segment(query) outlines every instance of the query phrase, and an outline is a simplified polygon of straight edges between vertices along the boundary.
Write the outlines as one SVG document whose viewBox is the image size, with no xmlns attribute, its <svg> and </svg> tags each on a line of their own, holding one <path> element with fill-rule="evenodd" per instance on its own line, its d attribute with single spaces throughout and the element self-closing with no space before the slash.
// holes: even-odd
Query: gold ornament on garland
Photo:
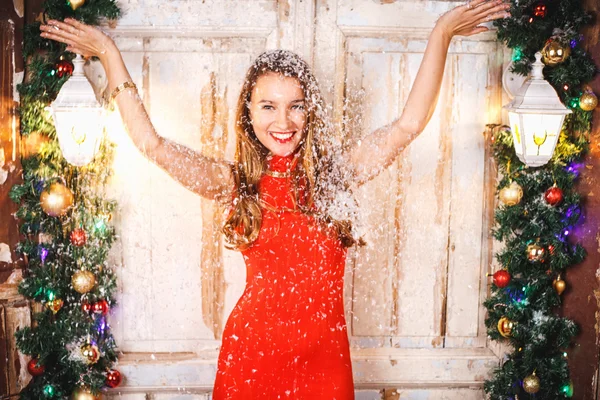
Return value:
<svg viewBox="0 0 600 400">
<path fill-rule="evenodd" d="M 555 66 L 559 64 L 564 62 L 570 55 L 571 49 L 569 45 L 565 45 L 561 43 L 555 38 L 550 38 L 546 43 L 542 51 L 542 55 L 544 64 L 550 66 Z"/>
<path fill-rule="evenodd" d="M 499 198 L 502 202 L 504 204 L 508 206 L 513 206 L 519 204 L 521 200 L 523 195 L 523 191 L 521 186 L 517 182 L 513 181 L 509 185 L 501 189 L 499 193 Z"/>
<path fill-rule="evenodd" d="M 102 398 L 99 394 L 98 396 L 94 395 L 89 387 L 84 386 L 75 390 L 72 395 L 72 399 L 75 400 L 97 400 Z"/>
<path fill-rule="evenodd" d="M 75 10 L 85 4 L 85 0 L 69 0 L 70 5 L 73 10 Z"/>
<path fill-rule="evenodd" d="M 598 99 L 596 95 L 591 91 L 588 91 L 583 93 L 579 100 L 579 105 L 582 110 L 587 111 L 592 111 L 597 107 L 598 103 Z"/>
<path fill-rule="evenodd" d="M 526 392 L 530 394 L 534 394 L 538 392 L 540 389 L 540 385 L 541 387 L 540 379 L 535 375 L 534 371 L 533 374 L 526 377 L 523 381 L 523 388 Z"/>
<path fill-rule="evenodd" d="M 47 191 L 42 191 L 40 198 L 40 203 L 43 210 L 47 215 L 55 217 L 65 215 L 69 208 L 73 203 L 73 194 L 69 188 L 62 184 L 57 182 L 52 184 Z"/>
<path fill-rule="evenodd" d="M 98 361 L 100 357 L 100 353 L 98 347 L 92 344 L 89 343 L 84 345 L 81 348 L 81 353 L 82 355 L 86 360 L 89 364 L 93 364 L 97 362 Z"/>
<path fill-rule="evenodd" d="M 514 326 L 514 322 L 505 317 L 502 317 L 499 321 L 497 325 L 497 328 L 499 332 L 503 337 L 508 338 L 511 336 L 511 333 Z"/>
<path fill-rule="evenodd" d="M 529 261 L 534 262 L 539 262 L 543 261 L 545 254 L 545 249 L 537 244 L 538 243 L 533 243 L 527 246 L 527 256 Z"/>
<path fill-rule="evenodd" d="M 55 299 L 46 303 L 46 307 L 49 309 L 55 314 L 61 309 L 64 303 L 62 299 L 56 298 Z"/>
<path fill-rule="evenodd" d="M 96 278 L 92 272 L 88 271 L 81 270 L 76 272 L 72 277 L 72 284 L 74 288 L 78 293 L 83 294 L 88 292 L 95 286 L 96 282 Z"/>
<path fill-rule="evenodd" d="M 560 295 L 565 291 L 566 287 L 566 283 L 565 281 L 561 279 L 561 275 L 559 274 L 557 278 L 553 281 L 553 286 L 556 292 Z"/>
</svg>

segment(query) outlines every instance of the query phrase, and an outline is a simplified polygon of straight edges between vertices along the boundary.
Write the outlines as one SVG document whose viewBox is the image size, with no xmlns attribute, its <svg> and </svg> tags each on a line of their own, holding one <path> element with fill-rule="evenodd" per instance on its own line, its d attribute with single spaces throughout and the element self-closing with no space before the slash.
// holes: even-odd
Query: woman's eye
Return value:
<svg viewBox="0 0 600 400">
<path fill-rule="evenodd" d="M 261 108 L 264 109 L 270 110 L 274 109 L 273 106 L 269 105 L 265 105 Z"/>
<path fill-rule="evenodd" d="M 296 105 L 291 108 L 299 110 L 304 110 L 304 105 Z"/>
</svg>

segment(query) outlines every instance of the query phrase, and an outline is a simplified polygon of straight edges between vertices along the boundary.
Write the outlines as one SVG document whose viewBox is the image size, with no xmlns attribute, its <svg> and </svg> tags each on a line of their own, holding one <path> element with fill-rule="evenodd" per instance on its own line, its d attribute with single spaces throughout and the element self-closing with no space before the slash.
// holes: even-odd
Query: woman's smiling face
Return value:
<svg viewBox="0 0 600 400">
<path fill-rule="evenodd" d="M 286 156 L 294 152 L 304 137 L 307 117 L 304 92 L 297 78 L 287 77 L 279 73 L 269 72 L 259 77 L 252 91 L 249 109 L 252 126 L 257 138 L 273 155 Z"/>
</svg>

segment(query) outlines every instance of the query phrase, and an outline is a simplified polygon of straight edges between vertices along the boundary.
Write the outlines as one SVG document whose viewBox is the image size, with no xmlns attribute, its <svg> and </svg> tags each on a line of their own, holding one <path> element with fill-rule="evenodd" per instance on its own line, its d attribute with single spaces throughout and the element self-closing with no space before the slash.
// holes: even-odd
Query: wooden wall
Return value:
<svg viewBox="0 0 600 400">
<path fill-rule="evenodd" d="M 583 224 L 576 230 L 574 239 L 580 241 L 589 254 L 582 264 L 572 269 L 567 275 L 568 290 L 564 295 L 564 305 L 562 313 L 577 322 L 580 328 L 580 332 L 573 347 L 568 350 L 570 368 L 575 389 L 573 399 L 580 400 L 592 400 L 600 398 L 598 383 L 599 378 L 600 298 L 600 200 L 598 193 L 600 182 L 600 109 L 595 109 L 593 123 L 593 129 L 590 139 L 590 151 L 581 170 L 581 178 L 578 189 L 586 197 Z M 596 65 L 600 65 L 600 21 L 596 21 L 594 25 L 585 31 L 585 46 L 595 61 Z M 600 10 L 600 3 L 594 0 L 583 1 L 587 9 L 597 14 Z M 600 75 L 590 84 L 596 94 L 600 93 Z"/>
<path fill-rule="evenodd" d="M 23 367 L 27 360 L 17 352 L 13 336 L 16 328 L 30 324 L 29 309 L 24 298 L 17 293 L 17 286 L 21 278 L 24 262 L 18 258 L 14 250 L 19 240 L 18 222 L 12 215 L 18 208 L 8 197 L 10 188 L 21 180 L 19 120 L 17 114 L 18 97 L 15 85 L 20 82 L 23 76 L 23 66 L 21 50 L 22 32 L 24 17 L 24 3 L 20 1 L 5 1 L 0 3 L 0 180 L 0 361 L 0 396 L 15 395 L 29 378 Z"/>
<path fill-rule="evenodd" d="M 504 350 L 486 339 L 481 302 L 487 295 L 494 246 L 489 237 L 494 201 L 495 174 L 483 133 L 486 122 L 501 122 L 501 105 L 507 102 L 499 81 L 508 56 L 491 33 L 453 41 L 438 108 L 426 131 L 386 171 L 358 191 L 361 219 L 368 246 L 349 253 L 346 275 L 345 299 L 358 399 L 482 399 L 482 383 Z M 298 52 L 313 66 L 336 123 L 346 123 L 349 135 L 362 135 L 398 116 L 412 84 L 430 31 L 439 15 L 460 3 L 428 0 L 296 0 L 192 1 L 121 1 L 125 14 L 116 27 L 106 29 L 115 38 L 159 133 L 210 155 L 233 158 L 233 108 L 245 71 L 255 56 L 266 49 L 285 48 Z M 222 248 L 217 207 L 185 190 L 139 154 L 114 116 L 110 118 L 111 136 L 118 146 L 110 194 L 120 202 L 115 218 L 120 237 L 110 256 L 119 273 L 119 307 L 111 317 L 111 326 L 123 353 L 118 366 L 127 379 L 113 397 L 132 399 L 209 399 L 223 325 L 244 287 L 245 271 L 240 254 Z M 597 329 L 588 329 L 596 320 L 598 282 L 594 278 L 598 262 L 589 257 L 585 287 L 575 272 L 568 277 L 571 290 L 565 295 L 566 310 L 586 326 L 580 340 L 580 348 L 571 355 L 576 378 L 576 398 L 595 395 L 592 376 L 597 373 Z M 14 361 L 0 376 L 0 384 L 14 391 L 26 378 L 21 360 L 10 347 L 10 335 L 4 332 L 4 345 L 0 342 L 0 356 L 11 353 Z M 0 204 L 0 242 L 15 246 L 17 232 L 7 218 L 15 208 L 6 202 Z M 7 296 L 0 297 L 0 307 L 10 303 L 15 316 L 1 316 L 5 332 L 28 319 L 27 309 Z M 19 138 L 0 124 L 5 159 L 15 166 L 8 178 L 18 179 L 18 156 L 11 152 Z M 598 247 L 594 214 L 588 207 L 587 224 L 581 234 L 591 254 Z M 0 264 L 0 282 L 4 282 L 16 267 L 14 253 L 10 264 Z M 8 93 L 15 76 L 2 79 L 2 93 Z M 0 185 L 0 203 L 7 198 L 8 183 Z M 0 287 L 11 289 L 13 294 L 18 275 Z M 102 73 L 94 67 L 94 79 L 102 87 Z M 595 181 L 590 168 L 586 186 L 592 189 Z M 30 3 L 32 16 L 39 8 L 39 1 Z M 15 107 L 2 96 L 2 107 Z M 593 151 L 588 165 L 596 165 Z M 23 69 L 17 60 L 16 72 Z"/>
</svg>

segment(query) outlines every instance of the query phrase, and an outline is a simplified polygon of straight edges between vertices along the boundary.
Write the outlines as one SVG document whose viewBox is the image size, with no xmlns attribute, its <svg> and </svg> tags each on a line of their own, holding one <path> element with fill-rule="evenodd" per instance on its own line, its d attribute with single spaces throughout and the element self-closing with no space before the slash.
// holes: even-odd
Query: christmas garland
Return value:
<svg viewBox="0 0 600 400">
<path fill-rule="evenodd" d="M 65 45 L 39 37 L 40 22 L 25 25 L 23 48 L 27 63 L 25 83 L 19 85 L 22 144 L 23 183 L 12 187 L 10 194 L 12 200 L 20 205 L 16 215 L 19 219 L 22 238 L 16 249 L 28 264 L 18 291 L 32 301 L 33 322 L 31 326 L 20 329 L 15 333 L 18 349 L 23 353 L 32 357 L 27 368 L 33 379 L 20 393 L 22 399 L 66 398 L 85 399 L 95 398 L 103 387 L 117 387 L 123 378 L 113 367 L 117 359 L 116 346 L 105 316 L 115 304 L 116 278 L 107 261 L 108 252 L 115 238 L 114 228 L 109 224 L 116 203 L 105 199 L 104 190 L 111 173 L 113 146 L 105 137 L 94 160 L 84 167 L 71 166 L 62 156 L 55 129 L 45 108 L 53 101 L 73 70 L 73 54 L 65 52 Z M 118 17 L 120 12 L 114 0 L 77 0 L 46 0 L 41 18 L 61 20 L 69 16 L 94 25 L 104 18 L 112 19 Z"/>
<path fill-rule="evenodd" d="M 588 144 L 593 109 L 597 106 L 597 98 L 587 84 L 598 70 L 581 45 L 583 38 L 578 32 L 592 19 L 582 8 L 580 0 L 562 0 L 534 1 L 512 0 L 511 18 L 497 21 L 498 38 L 513 50 L 512 72 L 524 75 L 528 74 L 536 52 L 541 51 L 543 55 L 545 79 L 555 88 L 563 103 L 573 111 L 566 119 L 551 161 L 543 167 L 528 168 L 516 157 L 510 128 L 503 126 L 490 126 L 493 153 L 502 178 L 498 185 L 500 204 L 495 213 L 494 239 L 504 243 L 504 248 L 495 255 L 502 268 L 494 273 L 491 294 L 484 304 L 487 309 L 486 325 L 490 339 L 507 341 L 513 348 L 483 387 L 491 400 L 553 400 L 571 398 L 574 390 L 567 362 L 567 350 L 578 330 L 574 321 L 554 315 L 553 310 L 561 304 L 561 295 L 566 288 L 564 277 L 567 269 L 581 262 L 585 257 L 585 249 L 569 240 L 569 235 L 581 217 L 581 197 L 574 189 Z"/>
</svg>

